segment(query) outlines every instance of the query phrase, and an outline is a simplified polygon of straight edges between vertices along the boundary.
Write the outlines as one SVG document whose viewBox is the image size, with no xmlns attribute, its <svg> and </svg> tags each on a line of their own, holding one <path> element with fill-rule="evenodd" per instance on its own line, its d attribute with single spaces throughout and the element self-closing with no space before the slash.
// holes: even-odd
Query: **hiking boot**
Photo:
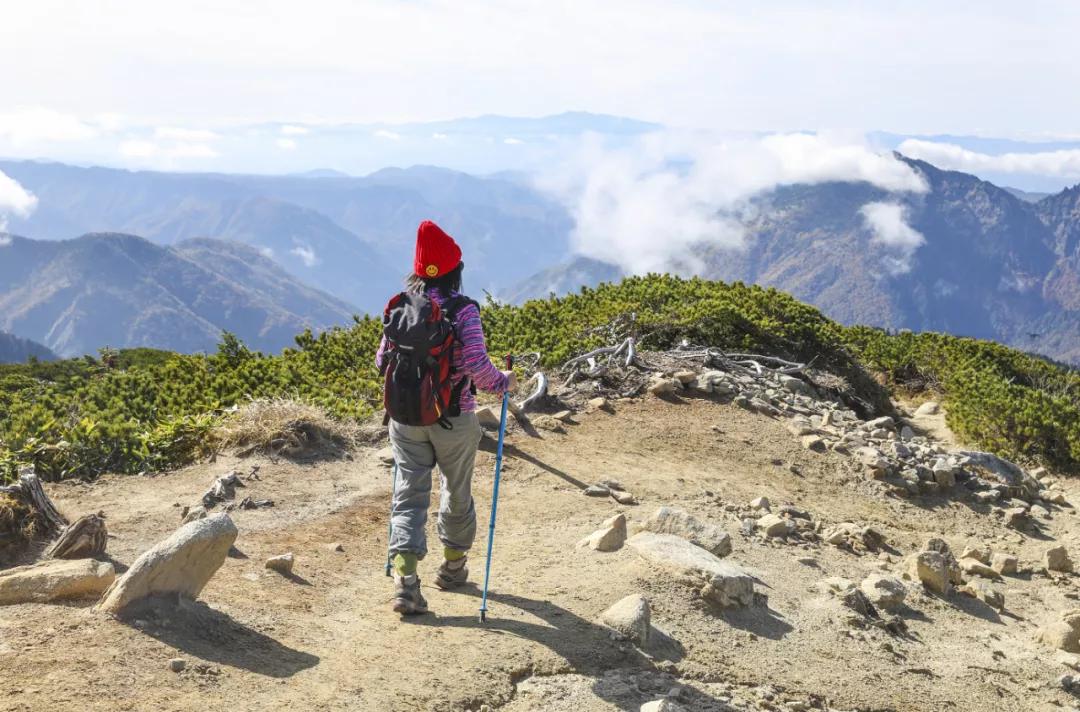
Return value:
<svg viewBox="0 0 1080 712">
<path fill-rule="evenodd" d="M 447 590 L 459 587 L 466 583 L 468 578 L 467 557 L 463 557 L 455 561 L 444 560 L 437 572 L 436 584 L 440 589 Z"/>
<path fill-rule="evenodd" d="M 428 612 L 427 603 L 420 592 L 420 580 L 418 576 L 403 577 L 395 574 L 395 592 L 393 607 L 394 612 L 404 615 L 421 614 Z M 412 578 L 412 583 L 406 582 L 406 578 Z"/>
</svg>

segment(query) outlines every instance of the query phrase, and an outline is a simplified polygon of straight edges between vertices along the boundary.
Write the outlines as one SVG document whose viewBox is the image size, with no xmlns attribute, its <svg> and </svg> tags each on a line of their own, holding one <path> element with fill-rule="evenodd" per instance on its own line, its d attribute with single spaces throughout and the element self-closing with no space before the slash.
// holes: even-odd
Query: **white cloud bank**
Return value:
<svg viewBox="0 0 1080 712">
<path fill-rule="evenodd" d="M 884 264 L 890 274 L 897 275 L 909 272 L 911 268 L 911 259 L 917 249 L 925 243 L 925 237 L 906 223 L 906 208 L 899 203 L 881 202 L 872 202 L 864 205 L 860 210 L 863 220 L 872 233 L 872 241 L 883 245 L 889 249 L 889 254 L 885 257 Z"/>
<path fill-rule="evenodd" d="M 1013 152 L 994 155 L 973 151 L 951 143 L 942 143 L 916 139 L 908 139 L 901 143 L 897 150 L 904 155 L 929 162 L 940 168 L 978 174 L 988 172 L 1039 175 L 1067 178 L 1080 178 L 1080 150 L 1074 149 L 1024 153 Z"/>
<path fill-rule="evenodd" d="M 0 170 L 0 233 L 7 230 L 7 215 L 12 214 L 22 217 L 29 215 L 37 206 L 37 198 L 33 194 L 26 190 L 16 181 Z M 0 246 L 10 245 L 10 237 L 1 237 Z"/>
<path fill-rule="evenodd" d="M 11 111 L 0 112 L 0 138 L 19 148 L 55 142 L 78 142 L 97 138 L 101 132 L 100 128 L 75 116 L 42 107 L 19 107 Z"/>
<path fill-rule="evenodd" d="M 646 136 L 627 148 L 612 150 L 596 139 L 587 143 L 578 161 L 564 174 L 541 178 L 540 187 L 556 192 L 567 202 L 577 223 L 571 239 L 577 253 L 616 264 L 633 274 L 654 271 L 695 272 L 703 265 L 697 255 L 703 245 L 740 249 L 744 242 L 744 223 L 751 215 L 750 199 L 781 185 L 833 181 L 865 181 L 890 192 L 925 192 L 928 188 L 921 175 L 887 153 L 876 153 L 862 143 L 809 134 L 778 134 L 755 138 L 719 138 L 660 131 Z"/>
</svg>

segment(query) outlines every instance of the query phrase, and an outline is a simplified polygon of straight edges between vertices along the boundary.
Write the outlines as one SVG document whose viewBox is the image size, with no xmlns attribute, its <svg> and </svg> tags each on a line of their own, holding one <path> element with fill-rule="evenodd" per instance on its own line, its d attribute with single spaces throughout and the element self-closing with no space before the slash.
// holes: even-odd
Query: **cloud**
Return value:
<svg viewBox="0 0 1080 712">
<path fill-rule="evenodd" d="M 0 113 L 0 139 L 5 139 L 17 147 L 50 142 L 77 142 L 96 138 L 100 133 L 99 129 L 73 115 L 67 114 L 41 107 L 20 107 L 12 111 Z"/>
<path fill-rule="evenodd" d="M 975 173 L 988 172 L 1042 175 L 1069 178 L 1080 178 L 1080 150 L 1074 149 L 1024 153 L 1013 152 L 994 155 L 972 151 L 951 143 L 942 143 L 917 139 L 907 139 L 898 148 L 899 152 L 910 157 L 926 161 L 940 168 Z"/>
<path fill-rule="evenodd" d="M 444 140 L 448 138 L 448 134 L 444 133 L 437 132 L 432 134 L 431 138 L 437 140 Z"/>
<path fill-rule="evenodd" d="M 399 133 L 385 129 L 376 130 L 373 134 L 375 137 L 390 140 L 398 140 L 402 137 Z"/>
<path fill-rule="evenodd" d="M 220 134 L 209 130 L 201 129 L 193 129 L 177 127 L 156 127 L 154 133 L 154 138 L 160 140 L 169 140 L 183 142 L 195 142 L 197 143 L 211 141 L 221 138 Z"/>
<path fill-rule="evenodd" d="M 304 126 L 296 125 L 284 125 L 280 127 L 280 133 L 285 136 L 298 136 L 310 134 L 310 129 Z"/>
<path fill-rule="evenodd" d="M 168 144 L 139 139 L 123 141 L 118 149 L 123 157 L 134 159 L 162 159 L 166 161 L 173 159 L 206 159 L 215 158 L 220 154 L 211 147 L 202 143 L 180 142 Z"/>
<path fill-rule="evenodd" d="M 266 246 L 257 246 L 256 248 L 259 253 L 266 258 L 273 259 L 275 255 L 273 248 Z"/>
<path fill-rule="evenodd" d="M 564 172 L 543 176 L 537 184 L 563 198 L 576 221 L 571 243 L 578 253 L 618 265 L 628 272 L 666 271 L 693 272 L 702 269 L 702 247 L 743 248 L 746 222 L 756 210 L 750 200 L 781 185 L 833 181 L 865 181 L 887 191 L 924 193 L 928 188 L 922 176 L 890 154 L 876 153 L 861 143 L 808 134 L 778 134 L 755 138 L 718 136 L 665 131 L 649 134 L 624 147 L 613 149 L 598 137 L 588 137 L 576 161 L 570 162 Z"/>
<path fill-rule="evenodd" d="M 280 149 L 285 150 L 291 151 L 296 149 L 298 144 L 295 140 L 288 138 L 280 138 L 276 140 L 276 144 Z"/>
<path fill-rule="evenodd" d="M 38 201 L 34 195 L 26 190 L 16 181 L 0 170 L 0 232 L 5 232 L 7 228 L 8 215 L 12 214 L 22 217 L 26 217 L 36 208 Z M 0 246 L 6 246 L 12 243 L 9 236 L 0 237 Z"/>
<path fill-rule="evenodd" d="M 899 203 L 883 202 L 871 202 L 862 206 L 860 212 L 866 225 L 872 233 L 872 241 L 885 246 L 889 253 L 885 259 L 885 266 L 889 273 L 895 275 L 907 273 L 911 268 L 911 259 L 916 250 L 926 242 L 924 236 L 906 223 L 906 208 Z"/>
<path fill-rule="evenodd" d="M 306 267 L 310 268 L 316 266 L 320 261 L 317 255 L 309 245 L 303 244 L 297 244 L 294 248 L 290 250 L 290 254 L 297 256 Z"/>
<path fill-rule="evenodd" d="M 503 138 L 503 143 L 509 145 L 520 145 L 524 143 L 521 139 L 513 138 L 514 137 Z"/>
</svg>

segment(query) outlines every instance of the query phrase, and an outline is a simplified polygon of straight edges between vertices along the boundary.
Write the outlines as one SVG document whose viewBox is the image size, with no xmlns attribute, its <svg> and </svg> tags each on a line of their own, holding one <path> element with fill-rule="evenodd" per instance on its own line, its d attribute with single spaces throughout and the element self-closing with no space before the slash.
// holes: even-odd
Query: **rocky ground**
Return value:
<svg viewBox="0 0 1080 712">
<path fill-rule="evenodd" d="M 94 609 L 95 598 L 0 606 L 0 709 L 307 710 L 1061 710 L 1078 706 L 1072 691 L 1080 635 L 1079 590 L 1068 553 L 1080 551 L 1076 485 L 953 447 L 939 411 L 929 405 L 905 421 L 864 421 L 799 378 L 671 371 L 648 382 L 650 393 L 562 412 L 553 407 L 512 431 L 507 441 L 488 622 L 478 622 L 478 588 L 447 593 L 428 586 L 438 562 L 429 558 L 420 565 L 432 614 L 402 621 L 388 609 L 392 586 L 383 571 L 390 472 L 377 447 L 356 449 L 348 458 L 306 462 L 231 457 L 155 477 L 105 477 L 94 483 L 49 485 L 48 492 L 69 518 L 103 510 L 109 528 L 108 553 L 118 573 L 176 530 L 186 512 L 196 528 L 247 497 L 251 508 L 232 507 L 235 544 L 194 604 L 154 604 L 120 619 Z M 477 463 L 478 514 L 486 522 L 494 461 L 489 438 Z M 209 507 L 210 519 L 196 509 L 210 484 L 233 469 L 243 484 Z M 480 541 L 470 562 L 476 580 L 484 567 L 484 546 Z M 267 568 L 267 559 L 292 553 L 292 560 Z"/>
</svg>

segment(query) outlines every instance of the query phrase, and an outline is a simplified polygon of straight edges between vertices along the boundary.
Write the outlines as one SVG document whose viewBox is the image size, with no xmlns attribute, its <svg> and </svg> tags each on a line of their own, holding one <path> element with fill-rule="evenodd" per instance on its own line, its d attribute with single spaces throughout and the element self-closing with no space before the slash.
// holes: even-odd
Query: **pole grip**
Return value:
<svg viewBox="0 0 1080 712">
<path fill-rule="evenodd" d="M 512 354 L 507 354 L 505 358 L 507 370 L 512 370 L 513 366 L 513 362 L 514 358 Z"/>
</svg>

